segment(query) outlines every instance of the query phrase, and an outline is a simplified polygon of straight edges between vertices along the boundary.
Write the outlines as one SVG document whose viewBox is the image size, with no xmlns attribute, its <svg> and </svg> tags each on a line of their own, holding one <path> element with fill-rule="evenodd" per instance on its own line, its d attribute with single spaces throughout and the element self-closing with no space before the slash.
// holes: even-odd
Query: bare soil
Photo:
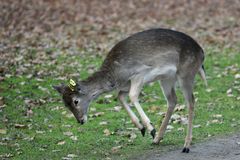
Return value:
<svg viewBox="0 0 240 160">
<path fill-rule="evenodd" d="M 240 160 L 240 134 L 236 134 L 238 135 L 233 135 L 229 137 L 226 137 L 216 138 L 203 143 L 193 145 L 190 150 L 191 151 L 187 154 L 185 153 L 181 153 L 182 148 L 179 148 L 168 151 L 154 151 L 151 153 L 149 153 L 133 159 L 146 160 Z"/>
</svg>

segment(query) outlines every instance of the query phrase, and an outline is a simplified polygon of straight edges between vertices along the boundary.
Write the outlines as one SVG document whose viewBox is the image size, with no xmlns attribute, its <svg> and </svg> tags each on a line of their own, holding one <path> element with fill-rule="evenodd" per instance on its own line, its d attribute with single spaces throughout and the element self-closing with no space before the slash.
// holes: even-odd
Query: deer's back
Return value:
<svg viewBox="0 0 240 160">
<path fill-rule="evenodd" d="M 127 79 L 134 74 L 141 72 L 145 67 L 156 68 L 160 68 L 171 65 L 176 66 L 177 70 L 181 70 L 181 67 L 186 66 L 193 64 L 196 64 L 196 68 L 202 63 L 204 55 L 202 50 L 195 40 L 194 40 L 189 36 L 183 33 L 171 30 L 165 29 L 153 29 L 137 33 L 121 41 L 113 47 L 107 56 L 102 66 L 102 69 L 109 69 L 116 75 L 123 79 Z"/>
</svg>

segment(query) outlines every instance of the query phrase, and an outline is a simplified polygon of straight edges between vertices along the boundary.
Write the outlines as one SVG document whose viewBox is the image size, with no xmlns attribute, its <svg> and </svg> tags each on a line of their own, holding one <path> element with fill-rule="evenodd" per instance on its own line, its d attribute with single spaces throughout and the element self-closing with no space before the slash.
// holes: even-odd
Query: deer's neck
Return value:
<svg viewBox="0 0 240 160">
<path fill-rule="evenodd" d="M 97 98 L 100 95 L 104 93 L 112 91 L 115 87 L 116 84 L 114 79 L 113 78 L 113 77 L 109 72 L 105 71 L 99 71 L 97 72 L 96 72 L 85 80 L 84 82 L 85 82 L 93 99 Z"/>
</svg>

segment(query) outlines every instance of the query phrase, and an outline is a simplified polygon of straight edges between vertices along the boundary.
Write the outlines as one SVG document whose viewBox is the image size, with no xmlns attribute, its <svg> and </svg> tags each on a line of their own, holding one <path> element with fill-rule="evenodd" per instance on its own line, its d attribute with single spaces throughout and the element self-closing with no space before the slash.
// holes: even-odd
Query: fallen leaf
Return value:
<svg viewBox="0 0 240 160">
<path fill-rule="evenodd" d="M 236 74 L 235 77 L 235 79 L 240 79 L 240 74 Z"/>
<path fill-rule="evenodd" d="M 5 78 L 1 76 L 0 77 L 0 82 L 5 80 Z"/>
<path fill-rule="evenodd" d="M 185 129 L 181 127 L 176 130 L 182 132 L 185 131 L 183 130 Z"/>
<path fill-rule="evenodd" d="M 0 97 L 0 106 L 3 106 L 4 104 L 3 97 Z"/>
<path fill-rule="evenodd" d="M 36 133 L 39 134 L 44 134 L 46 132 L 44 131 L 36 130 Z"/>
<path fill-rule="evenodd" d="M 60 141 L 56 144 L 59 145 L 64 145 L 65 143 L 65 141 Z"/>
<path fill-rule="evenodd" d="M 62 125 L 63 127 L 70 128 L 73 126 L 68 124 L 66 125 Z"/>
<path fill-rule="evenodd" d="M 188 124 L 188 119 L 185 117 L 181 117 L 181 124 L 186 125 Z"/>
<path fill-rule="evenodd" d="M 53 111 L 62 109 L 62 107 L 57 106 L 53 108 L 50 109 Z"/>
<path fill-rule="evenodd" d="M 135 133 L 131 133 L 130 135 L 130 139 L 132 140 L 138 137 L 137 136 Z"/>
<path fill-rule="evenodd" d="M 107 125 L 109 123 L 107 121 L 103 121 L 98 124 L 100 125 Z"/>
<path fill-rule="evenodd" d="M 10 153 L 6 153 L 2 155 L 0 155 L 0 158 L 4 158 L 2 159 L 13 157 L 14 155 Z"/>
<path fill-rule="evenodd" d="M 214 118 L 220 118 L 224 117 L 220 114 L 216 114 L 211 116 Z"/>
<path fill-rule="evenodd" d="M 228 97 L 233 97 L 234 95 L 232 93 L 232 89 L 231 88 L 226 91 L 228 92 L 226 92 Z"/>
<path fill-rule="evenodd" d="M 215 120 L 210 121 L 210 123 L 215 124 L 221 124 L 222 122 L 217 119 L 213 119 Z"/>
<path fill-rule="evenodd" d="M 166 112 L 159 112 L 156 114 L 164 117 L 166 114 Z"/>
<path fill-rule="evenodd" d="M 77 155 L 73 154 L 68 154 L 67 157 L 72 158 L 79 157 Z"/>
<path fill-rule="evenodd" d="M 31 117 L 33 114 L 33 112 L 30 107 L 28 110 L 27 108 L 26 115 L 27 117 Z"/>
<path fill-rule="evenodd" d="M 35 136 L 31 137 L 27 137 L 23 139 L 25 140 L 30 141 L 33 141 L 35 138 Z"/>
<path fill-rule="evenodd" d="M 98 117 L 104 115 L 104 112 L 98 112 L 94 114 L 89 117 Z"/>
<path fill-rule="evenodd" d="M 27 126 L 22 124 L 15 124 L 15 126 L 14 124 L 15 128 L 27 128 Z"/>
<path fill-rule="evenodd" d="M 71 136 L 70 139 L 74 141 L 77 141 L 78 140 L 77 136 Z"/>
<path fill-rule="evenodd" d="M 7 146 L 9 144 L 7 143 L 0 142 L 0 145 Z"/>
<path fill-rule="evenodd" d="M 96 108 L 92 107 L 91 106 L 90 111 L 95 112 L 96 110 Z"/>
<path fill-rule="evenodd" d="M 104 98 L 108 99 L 114 96 L 110 94 L 109 95 L 105 95 Z"/>
<path fill-rule="evenodd" d="M 227 94 L 231 94 L 232 93 L 232 89 L 231 88 L 227 90 Z"/>
<path fill-rule="evenodd" d="M 213 89 L 208 88 L 207 90 L 206 88 L 206 92 L 210 93 L 210 91 L 211 93 Z"/>
<path fill-rule="evenodd" d="M 106 135 L 104 136 L 108 136 L 112 133 L 107 129 L 106 129 L 102 132 Z"/>
<path fill-rule="evenodd" d="M 2 105 L 1 104 L 0 109 L 2 109 L 6 107 L 6 104 Z"/>
<path fill-rule="evenodd" d="M 0 134 L 6 134 L 7 133 L 6 129 L 0 129 Z"/>
<path fill-rule="evenodd" d="M 65 115 L 67 114 L 67 111 L 64 111 L 60 114 Z"/>
<path fill-rule="evenodd" d="M 123 108 L 120 106 L 115 106 L 114 109 L 114 111 L 118 112 Z"/>
<path fill-rule="evenodd" d="M 200 123 L 199 125 L 194 125 L 193 128 L 200 128 L 201 127 Z"/>
<path fill-rule="evenodd" d="M 181 119 L 181 116 L 178 114 L 174 114 L 171 116 L 171 120 L 174 121 Z"/>
<path fill-rule="evenodd" d="M 63 135 L 68 136 L 72 136 L 74 134 L 72 132 L 68 131 L 67 132 L 63 132 Z"/>
<path fill-rule="evenodd" d="M 140 129 L 136 128 L 126 128 L 127 130 L 134 131 L 138 131 Z"/>
<path fill-rule="evenodd" d="M 151 106 L 150 108 L 149 106 L 148 112 L 153 113 L 158 111 L 159 109 L 160 111 L 160 107 L 158 106 Z"/>
<path fill-rule="evenodd" d="M 175 111 L 181 111 L 185 110 L 186 106 L 184 105 L 178 105 L 175 107 Z"/>
<path fill-rule="evenodd" d="M 121 146 L 115 146 L 117 147 L 112 147 L 111 151 L 113 152 L 111 153 L 115 153 L 119 152 L 119 150 L 123 147 Z"/>
<path fill-rule="evenodd" d="M 71 113 L 64 115 L 68 118 L 73 118 L 75 116 Z"/>
<path fill-rule="evenodd" d="M 170 125 L 168 125 L 167 128 L 167 130 L 171 130 L 175 128 L 174 127 Z"/>
</svg>

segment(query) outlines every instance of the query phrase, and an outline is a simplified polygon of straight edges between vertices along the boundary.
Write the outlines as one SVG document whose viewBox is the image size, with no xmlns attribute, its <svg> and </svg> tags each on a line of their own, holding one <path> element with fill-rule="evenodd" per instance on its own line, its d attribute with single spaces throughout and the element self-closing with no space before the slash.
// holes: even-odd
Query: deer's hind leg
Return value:
<svg viewBox="0 0 240 160">
<path fill-rule="evenodd" d="M 168 108 L 167 111 L 166 116 L 165 116 L 163 121 L 157 134 L 153 141 L 153 144 L 158 144 L 163 137 L 164 134 L 170 119 L 176 105 L 177 101 L 177 99 L 175 91 L 175 86 L 176 78 L 174 77 L 171 78 L 163 80 L 161 80 L 161 87 L 164 94 L 165 98 L 167 101 Z"/>
<path fill-rule="evenodd" d="M 178 76 L 178 80 L 184 96 L 185 98 L 186 104 L 188 108 L 188 122 L 187 135 L 186 135 L 184 147 L 182 152 L 188 153 L 190 151 L 189 149 L 192 139 L 192 127 L 194 112 L 194 99 L 193 90 L 194 76 L 191 77 L 187 76 L 185 77 L 183 77 L 179 78 Z"/>
</svg>

